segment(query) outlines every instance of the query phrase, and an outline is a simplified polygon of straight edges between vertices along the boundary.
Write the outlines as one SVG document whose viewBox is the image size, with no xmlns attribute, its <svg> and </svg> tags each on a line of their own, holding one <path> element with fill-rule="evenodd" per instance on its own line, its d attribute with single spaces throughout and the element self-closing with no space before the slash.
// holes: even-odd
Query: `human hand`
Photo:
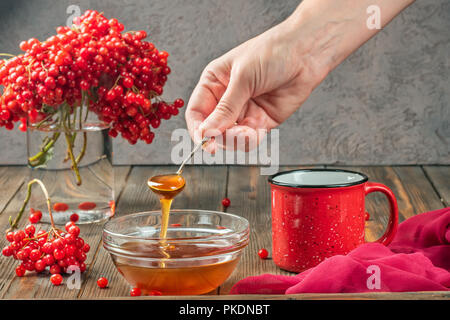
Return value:
<svg viewBox="0 0 450 320">
<path fill-rule="evenodd" d="M 263 129 L 267 131 L 279 125 L 300 107 L 314 88 L 326 74 L 315 66 L 308 64 L 302 55 L 298 43 L 296 30 L 288 20 L 281 24 L 233 49 L 221 57 L 211 62 L 204 70 L 187 106 L 186 119 L 189 131 L 194 141 L 198 143 L 204 135 L 211 136 L 217 136 L 227 131 L 226 138 L 230 139 L 248 137 L 248 141 L 244 139 L 237 141 L 246 141 L 244 148 L 259 142 L 264 133 L 256 129 Z M 220 145 L 213 141 L 208 144 L 207 150 L 213 152 L 218 147 L 224 147 L 226 140 Z"/>
<path fill-rule="evenodd" d="M 263 129 L 267 131 L 279 125 L 298 109 L 329 72 L 366 41 L 380 30 L 366 27 L 367 7 L 375 4 L 381 8 L 381 26 L 385 25 L 414 0 L 385 1 L 381 0 L 304 0 L 291 17 L 275 27 L 235 48 L 212 62 L 205 68 L 190 98 L 185 115 L 190 134 L 195 143 L 200 142 L 203 136 L 219 136 L 226 132 L 221 145 L 216 141 L 211 141 L 205 150 L 213 152 L 219 147 L 227 147 L 226 141 L 233 141 L 232 147 L 243 148 L 234 145 L 235 137 L 239 141 L 244 141 L 244 147 L 247 151 L 249 146 L 255 146 L 261 139 L 264 133 L 256 130 Z"/>
</svg>

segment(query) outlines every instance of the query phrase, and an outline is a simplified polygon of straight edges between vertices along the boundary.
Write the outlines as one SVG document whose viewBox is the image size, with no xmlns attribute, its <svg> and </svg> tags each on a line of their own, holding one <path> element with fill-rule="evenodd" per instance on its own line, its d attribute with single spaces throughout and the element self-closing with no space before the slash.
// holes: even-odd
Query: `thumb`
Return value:
<svg viewBox="0 0 450 320">
<path fill-rule="evenodd" d="M 246 85 L 243 83 L 242 78 L 236 75 L 232 75 L 228 85 L 218 104 L 216 106 L 212 113 L 207 117 L 199 127 L 199 129 L 202 135 L 215 136 L 221 134 L 227 129 L 233 126 L 237 120 L 240 114 L 242 109 L 249 99 L 250 95 Z"/>
</svg>

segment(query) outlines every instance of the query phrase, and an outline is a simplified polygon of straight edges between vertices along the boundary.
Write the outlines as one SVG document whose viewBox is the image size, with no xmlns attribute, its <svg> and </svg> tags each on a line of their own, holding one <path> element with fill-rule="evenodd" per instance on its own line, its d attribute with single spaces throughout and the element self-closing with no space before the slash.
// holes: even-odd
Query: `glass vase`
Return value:
<svg viewBox="0 0 450 320">
<path fill-rule="evenodd" d="M 52 205 L 52 210 L 54 221 L 57 225 L 62 225 L 72 220 L 77 220 L 77 224 L 84 224 L 104 221 L 114 214 L 114 175 L 112 163 L 112 142 L 108 134 L 109 126 L 103 123 L 84 123 L 82 127 L 78 129 L 63 128 L 56 126 L 37 127 L 32 125 L 28 125 L 27 136 L 27 145 L 28 165 L 30 169 L 30 179 L 41 179 L 48 190 Z M 50 223 L 48 211 L 45 197 L 39 189 L 33 189 L 30 200 L 30 208 L 41 211 L 43 215 L 41 222 Z"/>
</svg>

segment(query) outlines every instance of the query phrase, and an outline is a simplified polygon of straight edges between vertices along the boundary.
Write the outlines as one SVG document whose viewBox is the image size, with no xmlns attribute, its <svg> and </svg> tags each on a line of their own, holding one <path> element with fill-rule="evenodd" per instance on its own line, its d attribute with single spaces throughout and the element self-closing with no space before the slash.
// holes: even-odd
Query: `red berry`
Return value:
<svg viewBox="0 0 450 320">
<path fill-rule="evenodd" d="M 6 236 L 6 240 L 9 242 L 13 242 L 14 240 L 14 232 L 11 231 L 7 233 Z"/>
<path fill-rule="evenodd" d="M 103 277 L 100 277 L 97 281 L 97 283 L 98 287 L 102 288 L 106 288 L 108 284 L 108 282 L 107 278 Z"/>
<path fill-rule="evenodd" d="M 53 205 L 53 209 L 56 211 L 66 211 L 70 208 L 69 207 L 66 203 L 56 203 Z"/>
<path fill-rule="evenodd" d="M 54 78 L 50 76 L 45 79 L 44 84 L 46 88 L 52 90 L 56 87 L 56 83 Z"/>
<path fill-rule="evenodd" d="M 84 203 L 80 203 L 78 207 L 81 210 L 91 210 L 95 208 L 96 206 L 97 205 L 93 202 L 82 202 Z"/>
<path fill-rule="evenodd" d="M 75 239 L 75 245 L 77 248 L 81 248 L 83 247 L 85 243 L 83 239 L 79 237 Z"/>
<path fill-rule="evenodd" d="M 25 275 L 26 269 L 22 266 L 20 265 L 16 267 L 15 272 L 18 277 L 23 277 Z"/>
<path fill-rule="evenodd" d="M 74 223 L 78 221 L 79 219 L 79 215 L 77 213 L 73 213 L 70 217 L 70 221 L 74 222 Z"/>
<path fill-rule="evenodd" d="M 259 257 L 262 259 L 266 259 L 268 256 L 268 251 L 265 249 L 263 248 L 259 250 L 258 253 Z"/>
<path fill-rule="evenodd" d="M 86 253 L 88 253 L 90 250 L 90 245 L 86 243 L 87 244 L 84 244 L 83 248 L 82 246 L 82 251 Z"/>
<path fill-rule="evenodd" d="M 35 249 L 31 250 L 31 251 L 29 255 L 30 260 L 35 261 L 36 261 L 41 257 L 41 253 L 39 249 Z"/>
<path fill-rule="evenodd" d="M 176 108 L 180 108 L 184 106 L 184 101 L 181 99 L 177 99 L 174 101 L 174 105 Z"/>
<path fill-rule="evenodd" d="M 53 253 L 53 255 L 56 260 L 60 260 L 64 259 L 65 255 L 65 251 L 60 249 L 55 249 Z"/>
<path fill-rule="evenodd" d="M 25 232 L 21 230 L 19 230 L 15 232 L 13 238 L 14 236 L 14 241 L 17 242 L 21 242 L 26 236 Z"/>
<path fill-rule="evenodd" d="M 127 77 L 123 79 L 122 83 L 125 88 L 129 88 L 133 87 L 133 79 L 129 77 Z"/>
<path fill-rule="evenodd" d="M 76 224 L 72 221 L 70 221 L 66 223 L 65 226 L 65 230 L 68 231 L 70 227 L 74 226 Z"/>
<path fill-rule="evenodd" d="M 38 215 L 34 213 L 33 215 L 32 213 L 29 217 L 29 219 L 30 223 L 35 224 L 39 222 L 40 220 L 40 219 L 39 215 Z"/>
<path fill-rule="evenodd" d="M 53 256 L 49 254 L 48 254 L 44 256 L 43 260 L 47 266 L 52 266 L 55 262 L 55 260 Z"/>
<path fill-rule="evenodd" d="M 80 232 L 80 228 L 79 227 L 74 225 L 75 226 L 71 226 L 68 231 L 68 233 L 75 235 L 73 236 L 78 236 Z"/>
<path fill-rule="evenodd" d="M 65 244 L 66 244 L 64 239 L 62 238 L 58 238 L 53 241 L 53 247 L 56 249 L 60 249 L 60 250 L 64 249 Z"/>
<path fill-rule="evenodd" d="M 35 214 L 39 217 L 39 221 L 42 217 L 42 212 L 40 210 L 36 210 L 35 212 L 34 210 L 34 214 Z"/>
<path fill-rule="evenodd" d="M 141 289 L 139 288 L 132 288 L 130 291 L 130 296 L 141 296 Z"/>
<path fill-rule="evenodd" d="M 35 262 L 35 268 L 36 272 L 40 272 L 44 271 L 47 265 L 45 261 L 42 259 L 40 259 Z"/>
<path fill-rule="evenodd" d="M 8 246 L 7 246 L 3 248 L 2 253 L 3 255 L 7 257 L 12 255 L 13 254 L 13 250 Z"/>
<path fill-rule="evenodd" d="M 63 279 L 63 277 L 58 273 L 54 273 L 56 274 L 53 274 L 50 278 L 51 283 L 56 286 L 58 286 L 62 283 Z"/>
<path fill-rule="evenodd" d="M 65 255 L 66 257 L 71 256 L 73 256 L 75 253 L 76 249 L 77 249 L 75 245 L 69 244 L 71 245 L 66 245 L 65 249 L 64 247 Z"/>
<path fill-rule="evenodd" d="M 36 229 L 34 225 L 28 225 L 25 227 L 25 231 L 29 237 L 32 237 L 34 234 Z"/>
<path fill-rule="evenodd" d="M 65 235 L 64 234 L 64 239 L 66 244 L 73 244 L 75 243 L 77 238 L 73 234 L 69 234 L 69 233 Z"/>
<path fill-rule="evenodd" d="M 57 264 L 53 264 L 50 268 L 50 273 L 53 274 L 60 274 L 61 272 L 61 267 Z"/>
<path fill-rule="evenodd" d="M 229 207 L 231 203 L 230 199 L 228 198 L 224 198 L 222 201 L 222 205 L 225 207 Z"/>
<path fill-rule="evenodd" d="M 47 254 L 49 254 L 53 253 L 54 249 L 54 248 L 51 242 L 47 242 L 42 245 L 42 251 Z"/>
</svg>

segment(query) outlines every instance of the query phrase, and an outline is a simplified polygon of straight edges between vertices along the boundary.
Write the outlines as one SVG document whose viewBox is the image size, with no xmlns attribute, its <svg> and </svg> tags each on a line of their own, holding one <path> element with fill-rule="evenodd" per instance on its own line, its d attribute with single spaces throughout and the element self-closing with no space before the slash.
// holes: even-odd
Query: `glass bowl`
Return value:
<svg viewBox="0 0 450 320">
<path fill-rule="evenodd" d="M 161 211 L 155 211 L 136 213 L 112 219 L 104 225 L 103 240 L 104 248 L 109 252 L 114 263 L 118 270 L 132 287 L 139 287 L 144 294 L 183 295 L 194 295 L 206 293 L 215 289 L 225 281 L 236 267 L 243 250 L 247 246 L 249 239 L 249 224 L 246 219 L 229 213 L 201 210 L 181 210 L 171 210 L 167 235 L 164 240 L 159 237 L 161 222 Z"/>
</svg>

